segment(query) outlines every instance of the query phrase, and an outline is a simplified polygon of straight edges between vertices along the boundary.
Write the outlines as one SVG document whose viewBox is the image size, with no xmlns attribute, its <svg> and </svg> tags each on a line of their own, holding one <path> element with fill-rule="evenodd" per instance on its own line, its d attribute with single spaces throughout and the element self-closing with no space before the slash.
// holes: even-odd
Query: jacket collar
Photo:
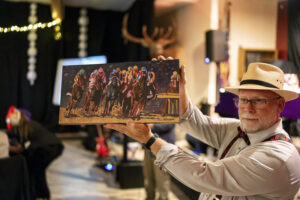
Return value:
<svg viewBox="0 0 300 200">
<path fill-rule="evenodd" d="M 248 136 L 251 143 L 251 144 L 255 144 L 263 141 L 268 138 L 272 136 L 280 133 L 285 135 L 285 136 L 289 138 L 289 136 L 283 128 L 282 125 L 282 121 L 280 118 L 280 121 L 274 124 L 274 125 L 267 129 L 260 131 L 252 133 L 247 133 Z"/>
</svg>

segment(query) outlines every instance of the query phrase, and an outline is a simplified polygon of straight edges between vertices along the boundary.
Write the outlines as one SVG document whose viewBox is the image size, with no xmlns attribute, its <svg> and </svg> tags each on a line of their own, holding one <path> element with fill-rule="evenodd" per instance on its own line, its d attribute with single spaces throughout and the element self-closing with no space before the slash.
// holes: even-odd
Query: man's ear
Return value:
<svg viewBox="0 0 300 200">
<path fill-rule="evenodd" d="M 279 101 L 278 106 L 279 112 L 280 114 L 283 110 L 285 106 L 285 99 L 283 98 L 281 98 L 277 101 Z"/>
</svg>

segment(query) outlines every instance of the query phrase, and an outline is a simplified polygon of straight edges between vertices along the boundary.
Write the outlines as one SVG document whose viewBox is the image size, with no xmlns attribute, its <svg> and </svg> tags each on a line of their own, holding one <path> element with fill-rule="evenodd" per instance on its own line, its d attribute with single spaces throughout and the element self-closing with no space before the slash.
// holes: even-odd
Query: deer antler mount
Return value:
<svg viewBox="0 0 300 200">
<path fill-rule="evenodd" d="M 151 36 L 148 35 L 147 30 L 147 26 L 145 25 L 142 26 L 142 32 L 143 38 L 136 37 L 130 34 L 127 27 L 129 14 L 128 13 L 124 15 L 123 21 L 122 34 L 124 38 L 132 42 L 141 44 L 144 48 L 149 48 L 150 57 L 156 57 L 159 55 L 164 55 L 165 51 L 166 48 L 170 45 L 176 42 L 176 38 L 174 34 L 171 33 L 173 33 L 173 29 L 170 25 L 166 31 L 165 32 L 164 28 L 155 27 L 153 32 Z"/>
</svg>

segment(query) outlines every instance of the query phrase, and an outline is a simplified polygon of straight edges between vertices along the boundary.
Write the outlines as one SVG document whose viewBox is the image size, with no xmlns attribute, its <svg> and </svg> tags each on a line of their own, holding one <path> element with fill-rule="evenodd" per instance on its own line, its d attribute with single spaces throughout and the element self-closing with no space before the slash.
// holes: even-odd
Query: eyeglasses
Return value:
<svg viewBox="0 0 300 200">
<path fill-rule="evenodd" d="M 267 103 L 274 100 L 280 99 L 281 97 L 272 98 L 266 99 L 259 99 L 261 98 L 253 99 L 249 99 L 236 97 L 236 98 L 233 99 L 236 107 L 242 108 L 246 107 L 249 102 L 250 102 L 252 106 L 256 109 L 259 109 L 264 108 Z"/>
</svg>

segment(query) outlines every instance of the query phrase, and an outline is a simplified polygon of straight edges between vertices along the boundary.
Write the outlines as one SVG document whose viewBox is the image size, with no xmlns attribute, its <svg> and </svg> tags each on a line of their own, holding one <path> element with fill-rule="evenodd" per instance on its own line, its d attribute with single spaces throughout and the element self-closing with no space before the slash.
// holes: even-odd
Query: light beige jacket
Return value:
<svg viewBox="0 0 300 200">
<path fill-rule="evenodd" d="M 222 200 L 265 200 L 269 199 L 276 200 L 292 200 L 299 189 L 300 185 L 300 159 L 297 149 L 290 143 L 283 140 L 262 142 L 273 135 L 280 133 L 288 137 L 288 134 L 283 130 L 281 121 L 268 129 L 260 132 L 248 134 L 251 144 L 249 147 L 241 137 L 232 146 L 224 159 L 213 162 L 207 162 L 196 159 L 180 150 L 175 145 L 169 144 L 164 145 L 158 152 L 155 163 L 161 166 L 177 179 L 187 186 L 201 193 L 199 200 L 212 200 L 217 199 L 216 194 L 224 195 Z M 181 128 L 188 133 L 218 150 L 220 157 L 226 147 L 237 134 L 237 128 L 240 124 L 240 120 L 227 118 L 211 118 L 204 115 L 190 101 L 188 109 L 182 117 Z"/>
</svg>

